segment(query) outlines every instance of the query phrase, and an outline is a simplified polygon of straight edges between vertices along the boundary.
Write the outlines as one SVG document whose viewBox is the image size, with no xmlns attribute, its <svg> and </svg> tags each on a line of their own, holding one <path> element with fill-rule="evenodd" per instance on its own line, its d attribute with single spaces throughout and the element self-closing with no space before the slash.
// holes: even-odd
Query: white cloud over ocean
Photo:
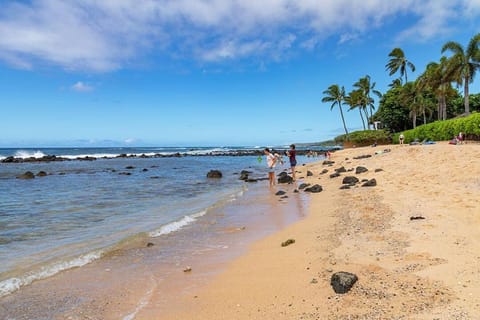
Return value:
<svg viewBox="0 0 480 320">
<path fill-rule="evenodd" d="M 315 50 L 326 38 L 335 37 L 337 44 L 359 39 L 367 34 L 369 30 L 381 28 L 384 24 L 401 16 L 410 15 L 415 18 L 398 34 L 391 37 L 400 41 L 414 37 L 418 40 L 427 40 L 450 31 L 449 22 L 461 16 L 474 21 L 480 13 L 480 0 L 413 0 L 395 1 L 373 0 L 358 1 L 350 0 L 180 0 L 86 0 L 82 1 L 64 0 L 4 1 L 0 14 L 0 60 L 16 68 L 28 69 L 40 65 L 58 66 L 66 70 L 104 72 L 119 69 L 151 55 L 161 55 L 207 63 L 254 57 L 278 60 L 290 52 L 298 50 Z"/>
</svg>

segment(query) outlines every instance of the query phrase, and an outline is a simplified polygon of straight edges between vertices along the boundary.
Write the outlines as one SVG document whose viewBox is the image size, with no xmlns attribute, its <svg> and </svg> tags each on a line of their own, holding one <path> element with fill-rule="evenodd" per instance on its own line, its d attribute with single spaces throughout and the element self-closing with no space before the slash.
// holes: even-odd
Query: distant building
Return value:
<svg viewBox="0 0 480 320">
<path fill-rule="evenodd" d="M 383 125 L 381 121 L 374 121 L 373 124 L 374 130 L 378 130 L 383 129 Z"/>
</svg>

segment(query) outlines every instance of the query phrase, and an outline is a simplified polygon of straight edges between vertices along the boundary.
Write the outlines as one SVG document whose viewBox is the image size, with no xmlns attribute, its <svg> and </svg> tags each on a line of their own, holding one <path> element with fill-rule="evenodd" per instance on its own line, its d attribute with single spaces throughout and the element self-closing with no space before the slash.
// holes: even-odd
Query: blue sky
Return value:
<svg viewBox="0 0 480 320">
<path fill-rule="evenodd" d="M 348 92 L 360 77 L 370 75 L 380 91 L 385 92 L 392 79 L 385 70 L 389 52 L 395 47 L 401 47 L 418 70 L 409 79 L 416 78 L 428 62 L 440 60 L 443 43 L 453 40 L 465 45 L 480 29 L 480 0 L 406 0 L 402 1 L 364 0 L 261 0 L 124 0 L 84 1 L 62 0 L 10 1 L 0 0 L 0 147 L 75 146 L 272 145 L 329 140 L 343 131 L 338 111 L 321 102 L 322 92 L 332 84 L 344 85 Z M 347 127 L 352 130 L 362 128 L 358 112 L 346 112 Z M 480 80 L 475 79 L 470 93 L 479 93 Z"/>
</svg>

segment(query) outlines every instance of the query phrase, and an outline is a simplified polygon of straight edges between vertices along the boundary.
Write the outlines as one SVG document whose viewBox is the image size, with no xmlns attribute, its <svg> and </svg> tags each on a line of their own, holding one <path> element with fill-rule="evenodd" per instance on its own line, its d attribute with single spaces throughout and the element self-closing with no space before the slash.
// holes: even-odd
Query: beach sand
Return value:
<svg viewBox="0 0 480 320">
<path fill-rule="evenodd" d="M 136 319 L 480 319 L 480 144 L 469 144 L 454 146 L 440 143 L 435 145 L 403 146 L 384 146 L 349 149 L 332 153 L 333 166 L 324 165 L 320 162 L 297 168 L 302 182 L 322 185 L 324 191 L 312 194 L 307 217 L 266 238 L 254 243 L 245 254 L 228 264 L 224 272 L 214 277 L 212 281 L 189 292 L 166 310 L 157 309 L 153 300 L 136 314 Z M 332 274 L 339 271 L 354 272 L 360 279 L 347 294 L 335 294 L 330 284 Z M 360 188 L 361 183 L 349 189 L 340 190 L 344 176 L 357 176 L 360 180 L 376 178 L 377 186 Z M 340 177 L 330 179 L 329 175 L 342 166 L 349 170 L 363 165 L 368 171 L 357 175 L 354 171 L 341 173 Z M 292 186 L 277 186 L 276 190 L 286 190 L 288 195 L 293 191 Z M 294 239 L 295 243 L 285 247 L 280 244 L 288 239 Z M 368 158 L 352 159 L 363 155 L 372 155 Z M 311 171 L 314 175 L 307 177 L 306 170 Z M 326 168 L 328 173 L 320 174 Z"/>
</svg>

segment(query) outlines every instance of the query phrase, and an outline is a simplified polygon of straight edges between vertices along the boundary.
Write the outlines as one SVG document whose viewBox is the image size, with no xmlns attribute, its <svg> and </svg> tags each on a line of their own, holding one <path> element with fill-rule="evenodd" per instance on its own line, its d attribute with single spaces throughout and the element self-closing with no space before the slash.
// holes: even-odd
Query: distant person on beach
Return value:
<svg viewBox="0 0 480 320">
<path fill-rule="evenodd" d="M 464 139 L 464 135 L 461 131 L 458 135 L 457 139 L 459 144 L 463 144 Z"/>
<path fill-rule="evenodd" d="M 276 162 L 276 157 L 272 154 L 268 148 L 265 148 L 264 151 L 265 157 L 266 155 L 267 165 L 269 169 L 268 175 L 269 177 L 269 184 L 271 188 L 275 183 L 275 174 L 274 169 Z"/>
<path fill-rule="evenodd" d="M 276 159 L 276 162 L 279 162 L 282 166 L 284 163 L 282 155 L 277 152 L 275 152 L 272 150 L 273 153 Z"/>
<path fill-rule="evenodd" d="M 290 145 L 290 149 L 291 150 L 287 151 L 287 155 L 288 155 L 291 168 L 291 171 L 292 177 L 295 182 L 296 178 L 295 173 L 295 168 L 297 164 L 296 158 L 296 154 L 295 145 L 293 144 Z"/>
<path fill-rule="evenodd" d="M 453 136 L 452 140 L 449 141 L 449 144 L 453 145 L 457 145 L 458 143 L 457 137 L 455 136 Z"/>
<path fill-rule="evenodd" d="M 405 135 L 401 134 L 399 136 L 399 144 L 402 145 L 404 144 L 404 136 Z"/>
</svg>

